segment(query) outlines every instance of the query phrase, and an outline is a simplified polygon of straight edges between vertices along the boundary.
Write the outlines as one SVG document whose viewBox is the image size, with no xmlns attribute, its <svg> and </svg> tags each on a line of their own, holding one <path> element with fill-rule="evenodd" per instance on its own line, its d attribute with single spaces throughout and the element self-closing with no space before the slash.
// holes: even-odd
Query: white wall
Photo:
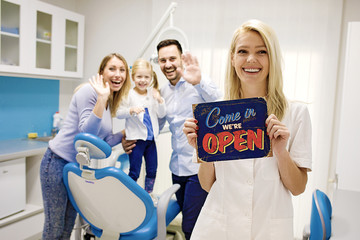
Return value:
<svg viewBox="0 0 360 240">
<path fill-rule="evenodd" d="M 43 2 L 44 2 L 60 7 L 68 10 L 71 11 L 77 12 L 76 3 L 76 1 L 68 0 L 39 0 Z"/>
</svg>

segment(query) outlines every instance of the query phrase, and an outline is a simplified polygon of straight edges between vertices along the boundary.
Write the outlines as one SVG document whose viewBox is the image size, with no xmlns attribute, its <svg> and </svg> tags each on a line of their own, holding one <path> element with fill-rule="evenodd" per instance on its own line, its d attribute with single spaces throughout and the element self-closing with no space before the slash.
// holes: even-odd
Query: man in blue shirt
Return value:
<svg viewBox="0 0 360 240">
<path fill-rule="evenodd" d="M 161 96 L 165 99 L 166 109 L 166 114 L 165 118 L 159 120 L 160 130 L 164 125 L 167 120 L 172 134 L 172 153 L 170 163 L 170 167 L 173 183 L 177 183 L 181 186 L 179 190 L 176 194 L 183 216 L 182 228 L 185 235 L 186 239 L 190 239 L 191 233 L 201 209 L 208 193 L 202 189 L 197 176 L 199 164 L 191 162 L 194 150 L 188 143 L 187 139 L 183 131 L 183 126 L 186 119 L 193 117 L 192 104 L 202 103 L 219 100 L 222 95 L 216 85 L 208 78 L 202 74 L 197 59 L 189 53 L 182 55 L 182 48 L 178 40 L 162 40 L 157 46 L 159 64 L 163 74 L 170 81 L 161 88 Z"/>
</svg>

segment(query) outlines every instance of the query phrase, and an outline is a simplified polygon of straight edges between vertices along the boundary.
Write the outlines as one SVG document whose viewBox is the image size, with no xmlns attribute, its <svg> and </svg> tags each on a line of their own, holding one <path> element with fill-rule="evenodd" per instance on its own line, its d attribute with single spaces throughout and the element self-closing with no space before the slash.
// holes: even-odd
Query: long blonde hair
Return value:
<svg viewBox="0 0 360 240">
<path fill-rule="evenodd" d="M 274 113 L 280 121 L 284 116 L 288 104 L 285 96 L 283 92 L 282 61 L 281 52 L 278 40 L 275 33 L 270 26 L 258 20 L 249 20 L 243 24 L 234 32 L 229 51 L 228 56 L 227 66 L 225 80 L 225 100 L 240 99 L 244 97 L 241 94 L 241 82 L 233 66 L 231 61 L 235 51 L 236 44 L 240 35 L 246 32 L 253 31 L 259 33 L 263 40 L 267 49 L 269 58 L 269 72 L 267 80 L 267 95 L 266 97 L 269 114 Z"/>
<path fill-rule="evenodd" d="M 132 74 L 132 79 L 134 79 L 134 77 L 138 69 L 145 69 L 143 68 L 150 70 L 150 71 L 152 74 L 152 81 L 150 85 L 152 87 L 158 90 L 159 86 L 159 85 L 156 73 L 153 70 L 153 68 L 150 62 L 144 59 L 140 58 L 134 62 L 134 63 L 132 67 L 131 76 Z"/>
<path fill-rule="evenodd" d="M 117 53 L 112 53 L 106 56 L 105 56 L 101 62 L 98 71 L 99 75 L 103 74 L 105 68 L 109 60 L 110 60 L 114 57 L 116 57 L 121 61 L 124 63 L 126 71 L 126 78 L 120 90 L 115 92 L 115 90 L 112 95 L 109 96 L 108 101 L 109 106 L 112 118 L 113 117 L 117 116 L 116 115 L 117 108 L 119 107 L 120 103 L 123 99 L 127 97 L 128 94 L 131 87 L 131 83 L 128 64 L 123 56 Z M 88 83 L 83 83 L 81 84 L 75 88 L 74 93 L 76 92 L 83 86 Z"/>
</svg>

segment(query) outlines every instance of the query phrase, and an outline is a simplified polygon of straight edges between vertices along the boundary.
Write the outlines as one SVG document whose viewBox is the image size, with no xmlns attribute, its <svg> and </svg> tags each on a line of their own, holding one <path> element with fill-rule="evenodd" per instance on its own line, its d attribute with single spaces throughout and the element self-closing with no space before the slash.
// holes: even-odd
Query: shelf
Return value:
<svg viewBox="0 0 360 240">
<path fill-rule="evenodd" d="M 4 31 L 1 31 L 0 34 L 4 36 L 15 37 L 13 38 L 18 38 L 21 36 L 18 34 L 12 33 Z"/>
<path fill-rule="evenodd" d="M 77 49 L 77 46 L 71 45 L 65 45 L 65 48 L 73 49 Z"/>
<path fill-rule="evenodd" d="M 51 44 L 51 41 L 49 40 L 37 38 L 36 41 L 39 42 L 47 44 Z"/>
<path fill-rule="evenodd" d="M 13 223 L 16 222 L 20 221 L 31 216 L 35 215 L 44 211 L 42 206 L 35 205 L 31 204 L 26 204 L 25 209 L 24 211 L 19 212 L 7 217 L 0 220 L 0 228 Z"/>
</svg>

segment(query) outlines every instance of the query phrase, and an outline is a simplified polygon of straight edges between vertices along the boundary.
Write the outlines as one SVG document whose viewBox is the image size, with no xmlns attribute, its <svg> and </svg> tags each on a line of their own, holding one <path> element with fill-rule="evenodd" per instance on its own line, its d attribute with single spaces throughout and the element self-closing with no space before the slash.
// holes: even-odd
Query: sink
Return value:
<svg viewBox="0 0 360 240">
<path fill-rule="evenodd" d="M 35 138 L 32 140 L 44 142 L 48 142 L 54 138 L 53 136 L 47 136 L 45 137 L 41 137 Z"/>
</svg>

